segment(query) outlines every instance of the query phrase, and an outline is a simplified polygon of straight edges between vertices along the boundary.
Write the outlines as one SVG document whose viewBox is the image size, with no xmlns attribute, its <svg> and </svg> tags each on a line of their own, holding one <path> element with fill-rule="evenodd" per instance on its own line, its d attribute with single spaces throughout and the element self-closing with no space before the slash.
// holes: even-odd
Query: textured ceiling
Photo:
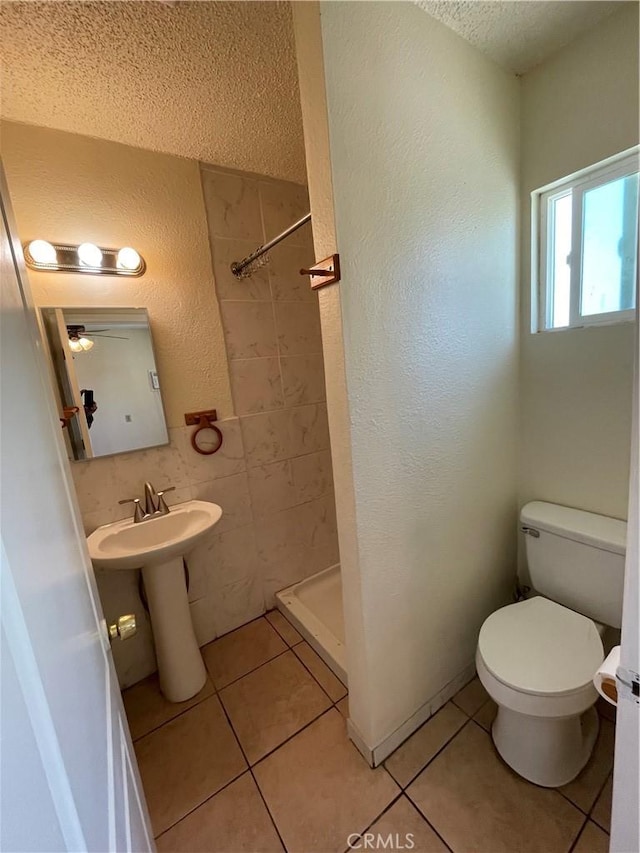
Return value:
<svg viewBox="0 0 640 853">
<path fill-rule="evenodd" d="M 3 117 L 203 160 L 211 163 L 302 182 L 306 180 L 301 116 L 290 5 L 284 2 L 124 2 L 5 2 L 0 5 L 3 82 L 1 109 Z"/>
<path fill-rule="evenodd" d="M 418 6 L 446 25 L 501 65 L 514 72 L 521 74 L 533 68 L 552 54 L 606 17 L 622 7 L 623 2 L 599 2 L 595 0 L 559 0 L 553 3 L 542 0 L 505 0 L 498 2 L 443 0 L 414 0 Z"/>
</svg>

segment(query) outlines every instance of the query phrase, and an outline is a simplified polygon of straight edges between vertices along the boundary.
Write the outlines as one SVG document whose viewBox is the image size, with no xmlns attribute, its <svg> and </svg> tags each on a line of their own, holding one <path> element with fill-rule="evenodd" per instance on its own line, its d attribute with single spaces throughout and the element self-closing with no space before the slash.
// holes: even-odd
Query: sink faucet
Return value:
<svg viewBox="0 0 640 853">
<path fill-rule="evenodd" d="M 145 506 L 145 515 L 152 516 L 158 509 L 155 499 L 156 497 L 156 491 L 152 484 L 148 481 L 144 483 Z"/>
<path fill-rule="evenodd" d="M 145 502 L 145 509 L 143 513 L 140 500 L 136 498 L 120 500 L 119 504 L 133 503 L 135 507 L 134 517 L 133 519 L 134 523 L 138 523 L 162 516 L 168 514 L 170 510 L 165 501 L 164 496 L 167 492 L 174 491 L 175 487 L 170 487 L 156 493 L 153 485 L 149 482 L 145 482 L 144 486 Z"/>
</svg>

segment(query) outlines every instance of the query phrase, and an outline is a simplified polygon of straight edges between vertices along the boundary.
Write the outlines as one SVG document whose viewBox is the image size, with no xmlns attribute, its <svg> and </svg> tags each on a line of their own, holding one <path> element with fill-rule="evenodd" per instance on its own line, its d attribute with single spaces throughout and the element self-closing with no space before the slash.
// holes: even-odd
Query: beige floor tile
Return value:
<svg viewBox="0 0 640 853">
<path fill-rule="evenodd" d="M 245 773 L 166 832 L 156 842 L 158 853 L 244 853 L 280 853 L 283 849 L 275 829 L 254 781 L 249 773 Z"/>
<path fill-rule="evenodd" d="M 347 694 L 347 689 L 311 647 L 305 641 L 295 647 L 294 651 L 297 656 L 311 673 L 329 696 L 333 702 L 337 702 Z"/>
<path fill-rule="evenodd" d="M 561 788 L 563 794 L 585 812 L 589 812 L 613 766 L 615 729 L 614 724 L 605 719 L 601 718 L 599 735 L 591 757 L 586 766 L 576 779 Z"/>
<path fill-rule="evenodd" d="M 344 699 L 340 700 L 336 705 L 336 707 L 340 712 L 346 721 L 349 717 L 349 700 L 347 695 Z"/>
<path fill-rule="evenodd" d="M 220 696 L 249 762 L 253 764 L 309 723 L 330 706 L 331 702 L 315 681 L 290 650 L 221 691 Z"/>
<path fill-rule="evenodd" d="M 497 705 L 491 698 L 488 701 L 484 703 L 478 711 L 474 714 L 473 719 L 488 732 L 490 732 L 494 720 L 497 713 Z"/>
<path fill-rule="evenodd" d="M 333 708 L 255 767 L 254 773 L 287 849 L 299 853 L 326 853 L 346 850 L 350 833 L 362 833 L 399 793 L 398 787 L 384 768 L 371 769 L 347 738 L 343 717 Z"/>
<path fill-rule="evenodd" d="M 246 763 L 217 697 L 211 696 L 175 719 L 137 741 L 135 749 L 155 835 L 163 832 L 245 770 Z"/>
<path fill-rule="evenodd" d="M 591 813 L 591 818 L 601 827 L 610 833 L 612 800 L 612 792 L 613 776 L 611 775 L 607 781 L 602 791 L 599 796 Z"/>
<path fill-rule="evenodd" d="M 267 613 L 265 617 L 280 635 L 285 642 L 290 647 L 302 642 L 303 638 L 288 620 L 277 610 L 272 610 Z"/>
<path fill-rule="evenodd" d="M 403 787 L 409 784 L 414 777 L 419 773 L 436 754 L 461 728 L 468 720 L 465 714 L 453 704 L 449 702 L 424 724 L 386 760 L 385 765 L 396 781 Z"/>
<path fill-rule="evenodd" d="M 214 693 L 214 686 L 208 677 L 202 690 L 191 699 L 184 702 L 175 703 L 167 701 L 160 691 L 157 673 L 123 691 L 122 695 L 131 735 L 134 740 L 157 728 Z"/>
<path fill-rule="evenodd" d="M 532 785 L 512 772 L 497 756 L 489 735 L 474 723 L 466 726 L 426 768 L 406 791 L 450 848 L 457 851 L 481 851 L 485 853 L 567 853 L 578 833 L 584 819 L 583 815 L 556 791 Z"/>
<path fill-rule="evenodd" d="M 609 849 L 609 836 L 591 821 L 587 821 L 572 852 L 573 853 L 608 853 Z"/>
<path fill-rule="evenodd" d="M 224 687 L 285 651 L 287 647 L 277 632 L 263 617 L 239 628 L 207 645 L 202 650 L 205 663 L 217 689 Z"/>
<path fill-rule="evenodd" d="M 382 845 L 386 842 L 386 849 L 399 850 L 411 850 L 415 853 L 448 853 L 447 847 L 411 802 L 403 795 L 366 832 L 374 835 L 374 849 L 385 849 Z M 389 847 L 388 840 L 391 835 L 393 845 Z"/>
<path fill-rule="evenodd" d="M 472 717 L 482 706 L 489 698 L 487 693 L 479 679 L 476 677 L 454 696 L 452 701 L 469 716 Z"/>
</svg>

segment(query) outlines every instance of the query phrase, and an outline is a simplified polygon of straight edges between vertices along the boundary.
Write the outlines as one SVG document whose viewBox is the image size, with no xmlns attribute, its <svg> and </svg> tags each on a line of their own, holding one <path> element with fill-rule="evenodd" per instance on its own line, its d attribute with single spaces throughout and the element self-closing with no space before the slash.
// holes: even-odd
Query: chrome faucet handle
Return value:
<svg viewBox="0 0 640 853">
<path fill-rule="evenodd" d="M 170 510 L 166 503 L 164 499 L 164 495 L 168 492 L 175 491 L 176 486 L 172 486 L 158 492 L 157 495 L 158 501 L 157 512 L 163 515 L 168 514 Z"/>
<path fill-rule="evenodd" d="M 133 520 L 134 518 L 134 523 L 138 523 L 144 520 L 145 515 L 143 511 L 140 503 L 140 499 L 136 498 L 134 499 L 126 499 L 118 501 L 119 505 L 125 505 L 123 504 L 133 503 L 135 506 Z"/>
</svg>

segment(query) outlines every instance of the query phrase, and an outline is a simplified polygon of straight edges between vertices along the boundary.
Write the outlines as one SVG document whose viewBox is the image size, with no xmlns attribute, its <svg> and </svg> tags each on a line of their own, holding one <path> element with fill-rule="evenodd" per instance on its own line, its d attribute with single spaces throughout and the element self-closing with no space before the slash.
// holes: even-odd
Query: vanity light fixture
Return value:
<svg viewBox="0 0 640 853">
<path fill-rule="evenodd" d="M 32 270 L 80 273 L 95 275 L 111 275 L 135 277 L 143 275 L 146 269 L 145 261 L 135 249 L 128 247 L 118 249 L 101 247 L 89 242 L 85 242 L 79 245 L 51 243 L 41 239 L 37 239 L 23 245 L 26 265 Z"/>
<path fill-rule="evenodd" d="M 84 266 L 99 269 L 101 266 L 103 258 L 103 254 L 100 248 L 94 244 L 87 242 L 80 244 L 77 250 L 77 253 L 80 264 Z"/>
</svg>

